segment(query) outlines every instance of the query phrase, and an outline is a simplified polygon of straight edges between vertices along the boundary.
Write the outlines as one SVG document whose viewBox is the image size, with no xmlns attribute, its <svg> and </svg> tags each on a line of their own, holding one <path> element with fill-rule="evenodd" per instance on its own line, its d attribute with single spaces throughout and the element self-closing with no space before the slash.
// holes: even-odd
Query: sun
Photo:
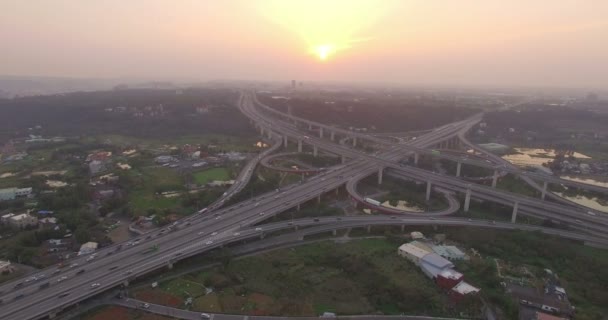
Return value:
<svg viewBox="0 0 608 320">
<path fill-rule="evenodd" d="M 327 60 L 330 55 L 335 51 L 334 46 L 327 44 L 323 44 L 325 45 L 319 45 L 314 48 L 314 51 L 320 60 L 324 61 Z"/>
</svg>

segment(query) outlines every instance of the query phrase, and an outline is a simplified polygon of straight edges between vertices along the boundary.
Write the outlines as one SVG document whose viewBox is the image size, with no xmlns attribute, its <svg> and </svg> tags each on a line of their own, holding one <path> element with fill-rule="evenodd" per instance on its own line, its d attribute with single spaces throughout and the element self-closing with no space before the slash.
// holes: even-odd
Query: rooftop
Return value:
<svg viewBox="0 0 608 320">
<path fill-rule="evenodd" d="M 449 267 L 453 267 L 453 266 L 452 262 L 434 253 L 430 253 L 426 255 L 422 258 L 424 262 L 441 269 Z"/>
<path fill-rule="evenodd" d="M 464 295 L 472 293 L 476 293 L 480 291 L 481 290 L 469 284 L 464 281 L 462 281 L 456 285 L 452 290 L 457 292 L 460 294 Z"/>
<path fill-rule="evenodd" d="M 463 276 L 464 275 L 452 269 L 445 269 L 439 273 L 443 278 L 457 280 L 462 278 Z"/>
<path fill-rule="evenodd" d="M 405 243 L 407 244 L 404 244 L 399 247 L 399 251 L 401 251 L 405 252 L 410 255 L 412 255 L 420 259 L 429 254 L 429 252 L 410 243 Z"/>
</svg>

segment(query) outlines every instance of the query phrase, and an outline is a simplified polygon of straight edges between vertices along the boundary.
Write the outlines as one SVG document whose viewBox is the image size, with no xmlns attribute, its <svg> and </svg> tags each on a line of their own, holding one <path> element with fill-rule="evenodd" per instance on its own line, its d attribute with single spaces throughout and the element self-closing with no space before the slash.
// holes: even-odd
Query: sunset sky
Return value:
<svg viewBox="0 0 608 320">
<path fill-rule="evenodd" d="M 258 0 L 0 0 L 0 74 L 105 78 L 133 78 L 155 80 L 177 80 L 242 79 L 396 82 L 408 84 L 593 86 L 608 88 L 608 1 L 602 0 L 340 0 Z"/>
</svg>

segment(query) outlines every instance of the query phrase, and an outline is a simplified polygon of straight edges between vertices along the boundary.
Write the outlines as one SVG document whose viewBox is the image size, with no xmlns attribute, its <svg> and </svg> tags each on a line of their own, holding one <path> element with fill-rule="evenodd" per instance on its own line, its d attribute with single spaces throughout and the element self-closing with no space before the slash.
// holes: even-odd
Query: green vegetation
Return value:
<svg viewBox="0 0 608 320">
<path fill-rule="evenodd" d="M 216 180 L 223 181 L 230 179 L 230 175 L 229 171 L 225 168 L 214 168 L 208 169 L 203 171 L 197 172 L 193 174 L 194 181 L 199 185 L 204 185 L 208 183 Z"/>
<path fill-rule="evenodd" d="M 402 313 L 438 316 L 458 316 L 460 311 L 470 312 L 464 305 L 455 309 L 450 306 L 445 295 L 412 263 L 396 254 L 397 245 L 391 241 L 379 239 L 367 239 L 341 244 L 322 242 L 289 249 L 283 249 L 243 259 L 225 261 L 222 266 L 194 273 L 161 283 L 160 288 L 171 295 L 183 298 L 194 297 L 193 310 L 262 315 L 304 316 L 314 316 L 330 310 L 342 315 L 353 314 L 370 314 L 378 312 L 385 314 L 398 314 Z M 203 286 L 214 288 L 214 294 L 204 295 Z M 142 294 L 149 289 L 141 287 Z"/>
<path fill-rule="evenodd" d="M 128 173 L 134 181 L 134 187 L 129 194 L 129 205 L 136 215 L 142 215 L 149 209 L 172 209 L 177 207 L 179 202 L 176 197 L 165 197 L 157 193 L 172 191 L 184 191 L 183 179 L 176 171 L 169 168 L 161 167 L 149 167 L 138 170 L 132 170 Z"/>
</svg>

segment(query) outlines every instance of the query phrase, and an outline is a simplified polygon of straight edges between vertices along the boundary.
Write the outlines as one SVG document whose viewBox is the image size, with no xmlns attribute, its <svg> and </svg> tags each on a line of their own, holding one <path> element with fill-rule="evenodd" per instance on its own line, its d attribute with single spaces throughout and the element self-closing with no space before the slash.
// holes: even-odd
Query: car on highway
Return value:
<svg viewBox="0 0 608 320">
<path fill-rule="evenodd" d="M 129 270 L 124 273 L 127 275 L 128 275 L 132 273 L 132 270 Z"/>
<path fill-rule="evenodd" d="M 209 319 L 212 317 L 208 314 L 206 313 L 202 313 L 200 315 L 202 320 L 203 319 Z"/>
<path fill-rule="evenodd" d="M 40 285 L 39 284 L 39 289 L 43 289 L 49 287 L 50 285 L 50 283 L 48 282 L 46 282 L 44 283 Z"/>
<path fill-rule="evenodd" d="M 263 229 L 259 227 L 255 228 L 255 231 L 262 231 Z"/>
<path fill-rule="evenodd" d="M 209 240 L 211 241 L 208 241 L 204 244 L 209 245 L 213 244 L 213 241 Z"/>
<path fill-rule="evenodd" d="M 259 215 L 262 216 L 266 213 L 263 212 L 260 212 Z"/>
<path fill-rule="evenodd" d="M 204 235 L 205 232 L 201 231 L 202 232 L 198 232 L 197 235 L 201 236 Z"/>
<path fill-rule="evenodd" d="M 211 236 L 215 236 L 219 233 L 217 232 L 213 232 L 212 234 L 211 232 Z"/>
<path fill-rule="evenodd" d="M 23 284 L 22 282 L 19 283 L 17 283 L 14 287 L 14 288 L 18 288 L 24 285 Z"/>
<path fill-rule="evenodd" d="M 20 294 L 16 296 L 12 299 L 14 300 L 17 300 L 22 298 L 26 295 L 22 294 Z"/>
<path fill-rule="evenodd" d="M 117 269 L 119 267 L 117 266 L 113 266 L 109 268 L 110 271 L 113 270 Z"/>
<path fill-rule="evenodd" d="M 59 278 L 58 277 L 57 282 L 61 282 L 68 279 L 68 278 L 67 276 L 63 276 Z"/>
<path fill-rule="evenodd" d="M 78 263 L 73 263 L 68 267 L 73 268 L 74 268 L 78 266 Z"/>
<path fill-rule="evenodd" d="M 142 307 L 143 308 L 148 309 L 150 307 L 149 303 L 145 303 L 141 305 Z"/>
<path fill-rule="evenodd" d="M 239 232 L 235 232 L 234 234 L 233 232 L 233 236 L 240 236 L 240 233 Z"/>
<path fill-rule="evenodd" d="M 92 283 L 91 286 L 91 288 L 96 288 L 100 286 L 100 283 Z"/>
<path fill-rule="evenodd" d="M 319 219 L 318 218 L 314 218 L 313 221 L 315 222 L 319 222 Z"/>
<path fill-rule="evenodd" d="M 80 269 L 80 270 L 76 272 L 76 276 L 77 275 L 81 274 L 85 272 L 85 269 Z"/>
<path fill-rule="evenodd" d="M 67 292 L 65 292 L 60 294 L 59 293 L 58 298 L 62 298 L 67 296 L 71 293 Z"/>
</svg>

